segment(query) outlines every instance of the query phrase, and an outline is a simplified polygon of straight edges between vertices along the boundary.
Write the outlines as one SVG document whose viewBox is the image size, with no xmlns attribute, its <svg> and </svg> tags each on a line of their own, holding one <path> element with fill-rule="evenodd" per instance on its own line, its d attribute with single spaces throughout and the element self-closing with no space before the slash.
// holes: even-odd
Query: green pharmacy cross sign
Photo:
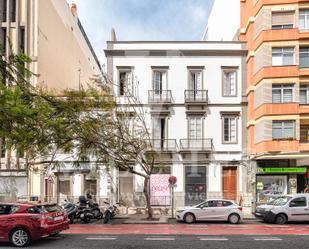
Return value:
<svg viewBox="0 0 309 249">
<path fill-rule="evenodd" d="M 305 173 L 307 172 L 307 168 L 305 167 L 292 167 L 280 168 L 274 167 L 272 168 L 258 168 L 258 173 Z"/>
</svg>

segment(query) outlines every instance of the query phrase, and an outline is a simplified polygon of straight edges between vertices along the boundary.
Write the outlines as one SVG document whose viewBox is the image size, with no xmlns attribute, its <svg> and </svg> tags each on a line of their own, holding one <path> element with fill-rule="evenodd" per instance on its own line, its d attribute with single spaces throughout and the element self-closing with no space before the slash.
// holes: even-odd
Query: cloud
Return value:
<svg viewBox="0 0 309 249">
<path fill-rule="evenodd" d="M 110 39 L 110 32 L 112 27 L 115 27 L 118 40 L 200 40 L 207 22 L 208 16 L 214 0 L 68 0 L 69 3 L 76 2 L 78 15 L 95 50 L 100 60 L 104 59 L 103 49 L 106 47 L 106 41 Z"/>
</svg>

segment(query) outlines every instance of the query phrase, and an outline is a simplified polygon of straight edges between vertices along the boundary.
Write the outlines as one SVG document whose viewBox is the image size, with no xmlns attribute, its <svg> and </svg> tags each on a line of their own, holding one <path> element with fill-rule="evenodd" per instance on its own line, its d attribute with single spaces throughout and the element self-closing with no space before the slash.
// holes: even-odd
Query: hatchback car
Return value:
<svg viewBox="0 0 309 249">
<path fill-rule="evenodd" d="M 176 219 L 179 221 L 183 221 L 187 223 L 192 223 L 196 221 L 227 221 L 233 224 L 236 224 L 243 220 L 243 216 L 242 207 L 229 200 L 219 199 L 214 199 L 210 200 L 207 200 L 197 205 L 190 207 L 186 207 L 176 210 Z"/>
<path fill-rule="evenodd" d="M 9 241 L 18 247 L 28 246 L 32 240 L 37 240 L 43 237 L 60 233 L 62 231 L 69 228 L 69 221 L 66 212 L 60 207 L 54 204 L 41 204 L 37 205 L 30 203 L 0 203 L 0 241 Z"/>
</svg>

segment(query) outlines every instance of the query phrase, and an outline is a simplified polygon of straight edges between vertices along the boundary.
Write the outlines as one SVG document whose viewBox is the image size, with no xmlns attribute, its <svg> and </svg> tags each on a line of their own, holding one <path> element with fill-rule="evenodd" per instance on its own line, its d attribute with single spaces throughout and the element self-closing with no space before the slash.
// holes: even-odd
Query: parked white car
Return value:
<svg viewBox="0 0 309 249">
<path fill-rule="evenodd" d="M 276 198 L 272 201 L 267 204 L 261 205 L 256 207 L 255 216 L 263 218 L 264 221 L 274 223 L 280 224 L 284 224 L 289 221 L 309 221 L 309 194 L 294 194 L 292 195 L 287 195 Z"/>
<path fill-rule="evenodd" d="M 233 224 L 236 224 L 243 220 L 243 216 L 242 207 L 236 204 L 232 201 L 223 199 L 210 199 L 212 200 L 207 200 L 195 206 L 190 207 L 186 207 L 176 210 L 176 219 L 179 221 L 183 221 L 187 223 L 192 223 L 196 221 L 227 221 Z"/>
</svg>

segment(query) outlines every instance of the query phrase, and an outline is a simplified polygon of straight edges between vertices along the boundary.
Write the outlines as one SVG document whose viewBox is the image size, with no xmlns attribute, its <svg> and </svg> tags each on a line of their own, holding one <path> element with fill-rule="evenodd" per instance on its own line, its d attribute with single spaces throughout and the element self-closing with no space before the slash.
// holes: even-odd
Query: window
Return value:
<svg viewBox="0 0 309 249">
<path fill-rule="evenodd" d="M 156 94 L 162 94 L 162 90 L 166 90 L 167 88 L 167 81 L 166 77 L 167 73 L 166 71 L 158 70 L 154 70 L 153 73 L 153 90 L 154 90 Z"/>
<path fill-rule="evenodd" d="M 224 70 L 223 73 L 223 96 L 235 96 L 237 95 L 236 91 L 237 85 L 237 71 L 233 70 Z"/>
<path fill-rule="evenodd" d="M 283 12 L 273 12 L 272 15 L 272 29 L 288 29 L 293 28 L 295 11 L 285 11 Z"/>
<path fill-rule="evenodd" d="M 6 205 L 0 205 L 0 215 L 6 215 L 14 213 L 18 211 L 19 209 L 19 207 L 18 206 Z"/>
<path fill-rule="evenodd" d="M 272 103 L 285 103 L 292 102 L 293 100 L 293 85 L 291 84 L 284 84 L 280 85 L 274 84 L 272 86 Z"/>
<path fill-rule="evenodd" d="M 224 116 L 222 117 L 223 123 L 223 143 L 237 143 L 237 117 L 235 116 Z"/>
<path fill-rule="evenodd" d="M 191 70 L 190 73 L 189 86 L 189 90 L 202 90 L 202 71 Z"/>
<path fill-rule="evenodd" d="M 304 68 L 308 68 L 309 66 L 309 47 L 300 47 L 300 51 L 299 54 L 300 58 L 299 67 Z"/>
<path fill-rule="evenodd" d="M 192 139 L 201 139 L 202 137 L 202 118 L 200 117 L 190 117 L 189 120 L 189 138 Z"/>
<path fill-rule="evenodd" d="M 299 29 L 301 30 L 305 30 L 309 29 L 309 10 L 300 10 L 299 15 Z"/>
<path fill-rule="evenodd" d="M 206 167 L 202 166 L 186 166 L 185 169 L 185 205 L 195 205 L 200 203 L 206 199 Z"/>
<path fill-rule="evenodd" d="M 292 200 L 291 199 L 289 206 L 292 207 L 307 207 L 307 205 L 306 198 L 304 197 L 298 197 L 300 198 L 296 198 Z"/>
<path fill-rule="evenodd" d="M 132 72 L 130 71 L 120 71 L 119 74 L 119 96 L 123 96 L 127 95 L 127 96 L 132 94 Z"/>
<path fill-rule="evenodd" d="M 6 28 L 2 28 L 1 31 L 1 49 L 3 49 L 4 53 L 5 54 L 7 46 L 7 32 Z"/>
<path fill-rule="evenodd" d="M 273 139 L 281 139 L 294 138 L 295 136 L 295 122 L 290 120 L 288 121 L 273 121 L 272 124 L 272 135 Z"/>
<path fill-rule="evenodd" d="M 288 184 L 287 176 L 285 175 L 257 175 L 256 180 L 256 184 L 257 202 L 259 203 L 263 203 L 263 204 L 268 202 L 270 197 L 272 196 L 279 195 L 283 195 L 287 194 Z M 268 167 L 270 166 L 265 166 Z"/>
<path fill-rule="evenodd" d="M 11 0 L 10 3 L 10 20 L 11 22 L 15 22 L 16 20 L 16 0 Z"/>
<path fill-rule="evenodd" d="M 309 141 L 309 125 L 300 125 L 300 142 L 303 143 L 308 143 Z"/>
<path fill-rule="evenodd" d="M 281 48 L 272 48 L 272 65 L 274 66 L 278 66 L 293 65 L 294 63 L 294 47 L 285 47 Z"/>
<path fill-rule="evenodd" d="M 0 138 L 0 157 L 3 158 L 4 158 L 6 153 L 5 142 L 5 138 Z"/>
<path fill-rule="evenodd" d="M 41 210 L 37 207 L 31 207 L 27 209 L 27 212 L 33 214 L 40 214 L 41 212 Z"/>
<path fill-rule="evenodd" d="M 168 141 L 165 141 L 167 129 L 167 120 L 164 118 L 157 117 L 153 117 L 152 122 L 152 131 L 153 147 L 157 149 L 162 149 L 166 146 L 166 142 Z"/>
<path fill-rule="evenodd" d="M 300 88 L 300 103 L 303 104 L 309 104 L 309 85 L 301 85 Z"/>
<path fill-rule="evenodd" d="M 19 41 L 20 39 L 19 43 L 19 47 L 22 53 L 25 53 L 25 27 L 20 27 L 20 34 Z"/>
<path fill-rule="evenodd" d="M 2 12 L 2 22 L 6 22 L 7 14 L 7 0 L 3 0 L 1 1 L 2 3 L 2 9 L 1 14 Z"/>
</svg>

